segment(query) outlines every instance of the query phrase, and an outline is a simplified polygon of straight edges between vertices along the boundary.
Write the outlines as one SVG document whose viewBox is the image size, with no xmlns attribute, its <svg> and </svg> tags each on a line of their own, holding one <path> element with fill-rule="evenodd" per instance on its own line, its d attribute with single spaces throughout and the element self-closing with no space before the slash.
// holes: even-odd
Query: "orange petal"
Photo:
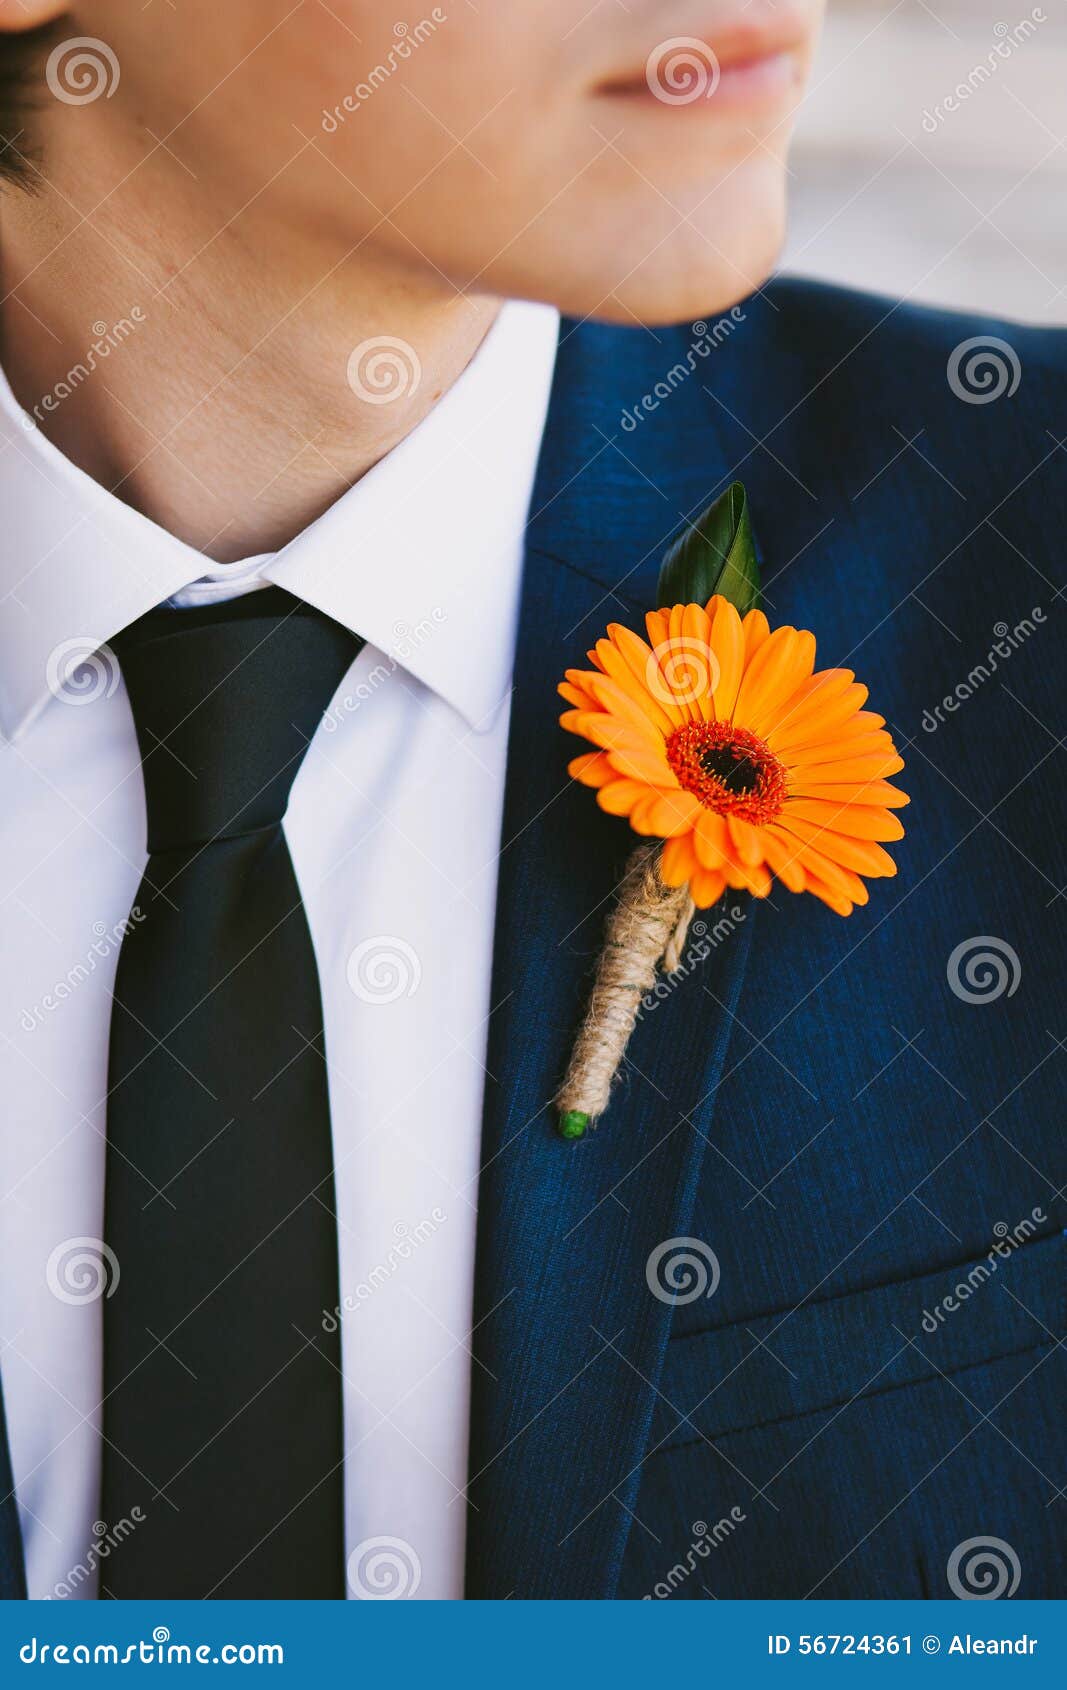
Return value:
<svg viewBox="0 0 1067 1690">
<path fill-rule="evenodd" d="M 662 749 L 664 742 L 664 735 L 650 717 L 643 701 L 639 702 L 632 697 L 615 681 L 609 677 L 603 676 L 589 681 L 589 687 L 599 707 L 635 729 L 654 751 Z"/>
<path fill-rule="evenodd" d="M 711 618 L 702 606 L 694 603 L 685 607 L 682 622 L 682 638 L 686 659 L 693 672 L 695 687 L 694 705 L 702 720 L 714 719 L 713 696 L 720 677 L 719 664 L 713 648 Z"/>
<path fill-rule="evenodd" d="M 801 778 L 806 789 L 810 784 L 848 784 L 883 779 L 895 774 L 904 767 L 903 759 L 896 755 L 885 754 L 865 756 L 829 761 L 821 764 L 805 765 L 792 784 L 799 784 Z"/>
<path fill-rule="evenodd" d="M 657 609 L 646 613 L 645 619 L 649 645 L 654 649 L 659 645 L 665 644 L 669 636 L 669 619 L 667 611 Z"/>
<path fill-rule="evenodd" d="M 699 605 L 674 605 L 665 614 L 668 620 L 668 637 L 653 646 L 654 668 L 650 664 L 649 687 L 656 697 L 666 705 L 668 701 L 679 714 L 682 722 L 706 720 L 710 714 L 712 693 L 718 677 L 718 667 L 710 641 L 711 625 L 706 613 Z"/>
<path fill-rule="evenodd" d="M 590 672 L 573 669 L 567 669 L 565 680 L 558 685 L 557 690 L 561 696 L 581 710 L 596 710 L 598 706 L 588 686 Z"/>
<path fill-rule="evenodd" d="M 746 867 L 744 874 L 744 882 L 752 894 L 758 898 L 764 898 L 768 896 L 771 890 L 773 882 L 770 874 L 764 864 Z"/>
<path fill-rule="evenodd" d="M 583 784 L 593 787 L 602 786 L 617 778 L 608 758 L 604 752 L 592 752 L 579 755 L 568 764 L 568 774 Z"/>
<path fill-rule="evenodd" d="M 648 792 L 648 787 L 639 780 L 625 779 L 616 779 L 597 790 L 597 801 L 601 808 L 613 815 L 628 816 L 633 808 Z"/>
<path fill-rule="evenodd" d="M 724 875 L 699 868 L 690 880 L 690 892 L 694 902 L 699 908 L 707 908 L 716 903 L 726 886 Z"/>
<path fill-rule="evenodd" d="M 676 604 L 667 609 L 668 633 L 667 641 L 656 650 L 663 685 L 682 712 L 685 720 L 701 720 L 701 714 L 698 701 L 700 692 L 707 686 L 706 664 L 700 664 L 698 656 L 694 662 L 694 654 L 687 651 L 683 625 L 687 606 Z"/>
<path fill-rule="evenodd" d="M 810 681 L 798 688 L 766 735 L 768 743 L 779 755 L 788 748 L 832 731 L 858 713 L 867 696 L 867 688 L 844 678 L 851 676 L 849 671 L 825 671 L 810 679 L 827 684 L 809 691 Z"/>
<path fill-rule="evenodd" d="M 613 718 L 598 710 L 584 711 L 573 709 L 562 713 L 559 719 L 560 725 L 570 732 L 592 739 L 594 735 L 606 734 L 610 741 L 625 736 L 628 742 L 636 740 L 637 736 L 622 724 L 616 723 Z M 593 743 L 600 744 L 600 739 L 596 738 Z"/>
<path fill-rule="evenodd" d="M 882 780 L 875 780 L 859 783 L 809 782 L 805 777 L 798 777 L 796 783 L 798 790 L 796 796 L 811 799 L 823 799 L 833 803 L 857 802 L 887 809 L 902 808 L 910 802 L 909 796 L 899 789 Z"/>
<path fill-rule="evenodd" d="M 817 846 L 800 838 L 781 823 L 776 822 L 765 830 L 771 837 L 785 848 L 793 862 L 797 863 L 804 869 L 806 881 L 810 882 L 812 875 L 820 880 L 839 897 L 848 898 L 851 883 L 845 869 L 824 855 Z"/>
<path fill-rule="evenodd" d="M 795 855 L 780 837 L 774 835 L 766 828 L 761 831 L 762 846 L 767 863 L 773 872 L 791 892 L 799 893 L 805 891 L 806 879 L 805 872 Z"/>
<path fill-rule="evenodd" d="M 679 887 L 686 884 L 698 870 L 699 866 L 694 849 L 691 835 L 683 835 L 678 837 L 668 839 L 664 845 L 660 858 L 659 871 L 665 884 L 672 887 Z"/>
<path fill-rule="evenodd" d="M 729 847 L 726 825 L 723 818 L 711 811 L 701 808 L 701 812 L 695 827 L 693 838 L 697 857 L 702 867 L 708 870 L 717 871 L 729 865 L 733 855 Z"/>
<path fill-rule="evenodd" d="M 781 825 L 834 863 L 869 877 L 895 876 L 897 868 L 892 858 L 879 844 L 867 840 L 855 839 L 824 827 L 816 827 L 791 813 L 788 807 L 780 819 Z"/>
<path fill-rule="evenodd" d="M 764 859 L 761 836 L 759 830 L 743 818 L 731 815 L 727 819 L 727 827 L 731 841 L 741 862 L 749 867 L 760 864 Z"/>
<path fill-rule="evenodd" d="M 631 748 L 610 747 L 609 754 L 612 765 L 620 775 L 642 781 L 647 785 L 671 790 L 677 786 L 676 780 L 665 760 L 655 758 L 649 753 Z"/>
<path fill-rule="evenodd" d="M 713 713 L 716 718 L 726 720 L 732 715 L 744 667 L 745 641 L 741 620 L 735 606 L 720 596 L 714 596 L 709 605 L 715 605 L 712 620 L 712 644 L 719 671 L 719 678 L 713 695 Z"/>
<path fill-rule="evenodd" d="M 880 754 L 893 753 L 895 749 L 891 735 L 882 730 L 871 733 L 851 732 L 847 726 L 832 738 L 820 743 L 796 747 L 782 754 L 782 760 L 789 768 L 802 768 L 808 765 L 826 762 L 835 756 L 852 759 Z"/>
<path fill-rule="evenodd" d="M 869 901 L 869 892 L 864 882 L 855 874 L 836 865 L 828 865 L 826 859 L 821 859 L 822 865 L 832 870 L 832 879 L 811 869 L 806 871 L 808 889 L 841 914 L 850 914 L 853 905 L 866 905 Z M 842 903 L 849 907 L 841 908 Z"/>
<path fill-rule="evenodd" d="M 598 650 L 605 673 L 609 675 L 634 698 L 643 701 L 650 717 L 665 735 L 682 723 L 682 715 L 668 700 L 654 697 L 649 686 L 650 668 L 655 662 L 651 649 L 640 637 L 618 623 L 608 627 L 611 638 L 598 642 Z"/>
<path fill-rule="evenodd" d="M 643 772 L 633 777 L 647 779 L 652 784 L 673 788 L 677 782 L 662 753 L 662 744 L 654 744 L 636 728 L 606 713 L 567 712 L 561 718 L 561 724 L 570 731 L 579 733 L 601 749 L 629 757 L 633 763 L 642 765 Z"/>
<path fill-rule="evenodd" d="M 745 663 L 750 662 L 756 651 L 769 636 L 769 625 L 766 617 L 762 610 L 754 609 L 747 613 L 742 622 L 745 641 Z"/>
<path fill-rule="evenodd" d="M 834 912 L 841 916 L 846 917 L 850 916 L 853 911 L 853 905 L 850 900 L 833 892 L 818 881 L 816 877 L 810 875 L 808 889 Z"/>
<path fill-rule="evenodd" d="M 864 804 L 843 802 L 838 804 L 822 800 L 789 798 L 782 815 L 787 821 L 797 817 L 815 825 L 843 833 L 853 838 L 881 841 L 893 841 L 903 837 L 904 829 L 900 822 L 886 810 Z"/>
<path fill-rule="evenodd" d="M 559 719 L 560 725 L 568 731 L 587 738 L 591 737 L 589 729 L 592 724 L 604 719 L 598 711 L 572 709 L 561 713 Z"/>
<path fill-rule="evenodd" d="M 752 730 L 764 736 L 780 717 L 781 713 L 802 683 L 811 676 L 816 654 L 815 636 L 806 630 L 792 630 L 792 641 L 786 642 L 765 674 L 757 697 L 747 705 L 748 723 Z"/>
<path fill-rule="evenodd" d="M 814 638 L 787 625 L 777 629 L 760 645 L 746 665 L 733 714 L 735 723 L 761 733 L 774 722 L 776 715 L 810 674 L 814 657 Z"/>
<path fill-rule="evenodd" d="M 653 805 L 649 812 L 649 832 L 665 838 L 691 833 L 702 811 L 702 807 L 693 794 L 679 790 L 669 792 L 656 792 L 649 795 Z"/>
<path fill-rule="evenodd" d="M 660 828 L 656 825 L 654 817 L 660 794 L 645 786 L 641 796 L 633 806 L 629 814 L 630 825 L 638 833 L 647 836 L 662 836 Z"/>
</svg>

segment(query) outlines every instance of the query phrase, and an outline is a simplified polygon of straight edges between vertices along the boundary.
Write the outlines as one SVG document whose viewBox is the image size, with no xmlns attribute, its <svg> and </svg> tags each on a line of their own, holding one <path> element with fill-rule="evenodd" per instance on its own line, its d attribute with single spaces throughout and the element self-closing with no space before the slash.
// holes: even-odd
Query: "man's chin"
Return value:
<svg viewBox="0 0 1067 1690">
<path fill-rule="evenodd" d="M 642 228 L 640 248 L 635 246 L 632 227 L 612 248 L 611 265 L 592 264 L 575 274 L 562 263 L 551 276 L 547 293 L 565 315 L 604 322 L 658 327 L 719 317 L 760 288 L 777 267 L 785 237 L 785 197 L 777 182 L 764 181 L 746 204 L 723 204 L 721 215 L 712 215 L 710 207 L 695 206 L 688 216 L 676 215 L 664 229 Z"/>
<path fill-rule="evenodd" d="M 656 328 L 700 320 L 711 321 L 725 314 L 763 286 L 775 269 L 783 245 L 780 231 L 759 251 L 752 251 L 726 262 L 711 253 L 707 262 L 695 263 L 691 249 L 686 261 L 670 267 L 659 261 L 640 266 L 610 293 L 555 301 L 567 315 L 609 323 Z"/>
<path fill-rule="evenodd" d="M 567 312 L 587 320 L 654 329 L 701 321 L 711 322 L 727 314 L 766 282 L 773 271 L 773 262 L 743 280 L 733 276 L 727 286 L 721 277 L 712 285 L 695 283 L 691 277 L 676 277 L 673 285 L 632 288 L 628 286 L 587 312 Z"/>
</svg>

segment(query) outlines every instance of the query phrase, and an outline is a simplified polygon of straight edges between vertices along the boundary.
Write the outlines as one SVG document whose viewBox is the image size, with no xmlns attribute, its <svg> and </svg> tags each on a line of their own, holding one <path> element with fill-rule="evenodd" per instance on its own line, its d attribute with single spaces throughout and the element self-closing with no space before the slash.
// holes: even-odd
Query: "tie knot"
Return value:
<svg viewBox="0 0 1067 1690">
<path fill-rule="evenodd" d="M 150 852 L 178 849 L 250 833 L 281 822 L 300 763 L 325 708 L 362 644 L 349 630 L 279 588 L 271 587 L 219 604 L 186 610 L 154 609 L 111 641 L 121 664 L 136 727 L 144 776 Z"/>
</svg>

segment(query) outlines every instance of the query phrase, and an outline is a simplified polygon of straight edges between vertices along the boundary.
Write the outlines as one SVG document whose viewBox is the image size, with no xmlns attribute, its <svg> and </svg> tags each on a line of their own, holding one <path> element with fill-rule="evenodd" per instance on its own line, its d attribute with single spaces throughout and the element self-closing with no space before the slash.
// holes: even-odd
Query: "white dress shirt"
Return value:
<svg viewBox="0 0 1067 1690">
<path fill-rule="evenodd" d="M 470 366 L 415 432 L 279 554 L 217 567 L 83 475 L 28 421 L 0 376 L 0 1093 L 0 1365 L 31 1597 L 95 1595 L 90 1552 L 99 1532 L 102 1297 L 109 1269 L 101 1254 L 110 996 L 122 930 L 145 863 L 144 797 L 134 730 L 117 664 L 102 644 L 155 604 L 277 583 L 367 639 L 312 741 L 294 786 L 284 825 L 314 940 L 322 989 L 337 1181 L 344 1388 L 346 1549 L 352 1595 L 373 1594 L 374 1539 L 404 1567 L 409 1594 L 440 1599 L 462 1595 L 475 1214 L 499 835 L 522 540 L 553 367 L 557 316 L 541 305 L 506 305 Z"/>
</svg>

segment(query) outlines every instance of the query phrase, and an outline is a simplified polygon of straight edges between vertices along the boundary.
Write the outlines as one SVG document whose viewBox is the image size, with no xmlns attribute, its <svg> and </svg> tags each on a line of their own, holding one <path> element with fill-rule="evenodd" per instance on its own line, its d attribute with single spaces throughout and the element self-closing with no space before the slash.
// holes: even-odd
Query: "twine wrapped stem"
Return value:
<svg viewBox="0 0 1067 1690">
<path fill-rule="evenodd" d="M 631 855 L 607 928 L 587 1011 L 575 1044 L 566 1077 L 556 1099 L 560 1132 L 564 1138 L 580 1138 L 606 1109 L 611 1089 L 623 1059 L 644 996 L 653 988 L 660 965 L 669 973 L 677 969 L 694 907 L 687 887 L 666 887 L 658 870 L 661 845 L 643 845 Z"/>
</svg>

